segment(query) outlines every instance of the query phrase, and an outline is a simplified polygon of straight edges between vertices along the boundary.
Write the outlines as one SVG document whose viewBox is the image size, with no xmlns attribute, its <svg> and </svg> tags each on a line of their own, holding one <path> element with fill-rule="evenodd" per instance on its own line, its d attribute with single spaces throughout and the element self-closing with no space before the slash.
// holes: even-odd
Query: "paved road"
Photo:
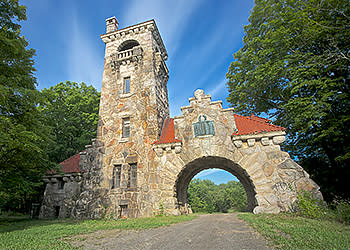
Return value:
<svg viewBox="0 0 350 250">
<path fill-rule="evenodd" d="M 166 227 L 136 231 L 102 231 L 89 235 L 85 241 L 75 242 L 74 246 L 81 246 L 85 249 L 116 249 L 120 250 L 127 249 L 150 249 L 154 250 L 159 249 L 164 249 L 169 250 L 202 249 L 268 249 L 266 241 L 251 228 L 237 218 L 235 214 L 215 214 L 211 215 L 201 215 L 192 221 L 176 224 Z"/>
</svg>

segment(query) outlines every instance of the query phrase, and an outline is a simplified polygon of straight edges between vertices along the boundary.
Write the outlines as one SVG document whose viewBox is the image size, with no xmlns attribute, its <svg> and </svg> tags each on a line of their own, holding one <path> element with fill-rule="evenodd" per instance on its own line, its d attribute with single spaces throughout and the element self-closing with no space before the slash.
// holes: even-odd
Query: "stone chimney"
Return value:
<svg viewBox="0 0 350 250">
<path fill-rule="evenodd" d="M 107 19 L 106 20 L 106 33 L 108 33 L 113 32 L 118 30 L 118 24 L 119 24 L 116 18 L 117 17 L 112 16 L 114 17 L 111 17 Z"/>
</svg>

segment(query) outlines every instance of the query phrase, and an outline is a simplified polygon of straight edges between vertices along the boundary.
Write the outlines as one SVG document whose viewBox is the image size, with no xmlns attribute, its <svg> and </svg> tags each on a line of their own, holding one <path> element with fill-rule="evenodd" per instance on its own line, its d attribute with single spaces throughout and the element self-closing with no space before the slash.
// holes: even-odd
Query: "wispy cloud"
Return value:
<svg viewBox="0 0 350 250">
<path fill-rule="evenodd" d="M 166 45 L 169 49 L 168 54 L 174 54 L 182 37 L 182 31 L 184 26 L 188 21 L 191 16 L 192 11 L 196 8 L 200 1 L 198 0 L 190 0 L 192 1 L 184 0 L 171 1 L 157 0 L 142 0 L 144 1 L 137 0 L 133 0 L 129 5 L 129 7 L 122 19 L 126 26 L 135 24 L 136 23 L 151 19 L 155 19 L 160 31 Z"/>
<path fill-rule="evenodd" d="M 84 22 L 80 21 L 76 13 L 73 12 L 71 16 L 70 25 L 70 30 L 67 31 L 67 69 L 69 80 L 80 82 L 84 82 L 97 88 L 97 89 L 101 89 L 102 76 L 103 66 L 103 55 L 98 54 L 99 50 L 97 46 L 97 40 L 93 40 L 90 38 L 95 36 L 89 36 L 87 27 L 83 26 Z"/>
<path fill-rule="evenodd" d="M 202 178 L 215 173 L 218 172 L 223 171 L 219 169 L 206 169 L 208 170 L 204 170 L 196 175 L 194 178 Z"/>
<path fill-rule="evenodd" d="M 213 86 L 214 87 L 207 92 L 213 97 L 218 95 L 224 91 L 226 90 L 226 82 L 227 82 L 226 78 L 223 80 L 218 84 L 213 85 Z"/>
</svg>

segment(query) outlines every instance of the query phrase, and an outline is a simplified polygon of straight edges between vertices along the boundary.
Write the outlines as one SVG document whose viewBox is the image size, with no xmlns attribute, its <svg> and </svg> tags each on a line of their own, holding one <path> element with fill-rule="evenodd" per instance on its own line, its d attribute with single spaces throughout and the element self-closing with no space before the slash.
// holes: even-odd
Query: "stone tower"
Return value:
<svg viewBox="0 0 350 250">
<path fill-rule="evenodd" d="M 167 53 L 160 35 L 154 20 L 147 21 L 137 25 L 118 30 L 118 23 L 117 18 L 113 17 L 106 20 L 107 33 L 100 37 L 106 45 L 105 54 L 105 60 L 101 94 L 100 111 L 100 123 L 98 127 L 98 138 L 106 142 L 110 139 L 114 139 L 118 142 L 123 142 L 127 141 L 135 143 L 144 143 L 147 139 L 156 140 L 159 136 L 162 124 L 165 118 L 169 116 L 169 109 L 167 93 L 168 70 L 165 62 L 167 59 Z M 123 121 L 130 124 L 130 137 L 122 134 Z M 139 141 L 142 137 L 143 142 Z"/>
<path fill-rule="evenodd" d="M 102 162 L 102 176 L 99 188 L 104 188 L 109 200 L 113 205 L 109 212 L 130 217 L 138 216 L 138 195 L 142 187 L 141 183 L 145 182 L 143 172 L 149 152 L 152 148 L 152 143 L 159 137 L 164 119 L 169 117 L 169 110 L 167 90 L 168 70 L 166 65 L 167 53 L 154 20 L 147 21 L 136 25 L 118 30 L 118 20 L 114 17 L 106 19 L 106 33 L 100 36 L 106 46 L 104 70 L 102 84 L 97 141 L 103 142 L 104 154 Z"/>
</svg>

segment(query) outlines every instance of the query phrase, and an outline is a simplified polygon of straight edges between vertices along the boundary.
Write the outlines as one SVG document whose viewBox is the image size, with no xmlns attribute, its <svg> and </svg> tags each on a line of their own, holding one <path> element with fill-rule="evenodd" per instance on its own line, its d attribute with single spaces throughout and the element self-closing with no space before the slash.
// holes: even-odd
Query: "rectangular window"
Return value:
<svg viewBox="0 0 350 250">
<path fill-rule="evenodd" d="M 131 164 L 130 163 L 128 174 L 128 187 L 136 187 L 137 185 L 137 164 L 135 163 Z"/>
<path fill-rule="evenodd" d="M 126 77 L 125 79 L 124 77 L 124 81 L 123 92 L 124 94 L 129 93 L 130 93 L 130 77 Z"/>
<path fill-rule="evenodd" d="M 63 178 L 59 178 L 58 181 L 58 189 L 64 189 L 64 184 L 65 184 L 63 180 Z"/>
<path fill-rule="evenodd" d="M 123 125 L 122 132 L 122 136 L 123 138 L 127 138 L 130 137 L 130 118 L 123 118 L 123 122 L 122 127 Z"/>
<path fill-rule="evenodd" d="M 118 188 L 120 187 L 121 179 L 121 165 L 118 165 L 114 167 L 113 176 L 113 182 L 112 189 L 114 188 Z"/>
<path fill-rule="evenodd" d="M 124 219 L 128 217 L 127 214 L 127 209 L 128 211 L 127 205 L 120 205 L 120 218 Z"/>
</svg>

